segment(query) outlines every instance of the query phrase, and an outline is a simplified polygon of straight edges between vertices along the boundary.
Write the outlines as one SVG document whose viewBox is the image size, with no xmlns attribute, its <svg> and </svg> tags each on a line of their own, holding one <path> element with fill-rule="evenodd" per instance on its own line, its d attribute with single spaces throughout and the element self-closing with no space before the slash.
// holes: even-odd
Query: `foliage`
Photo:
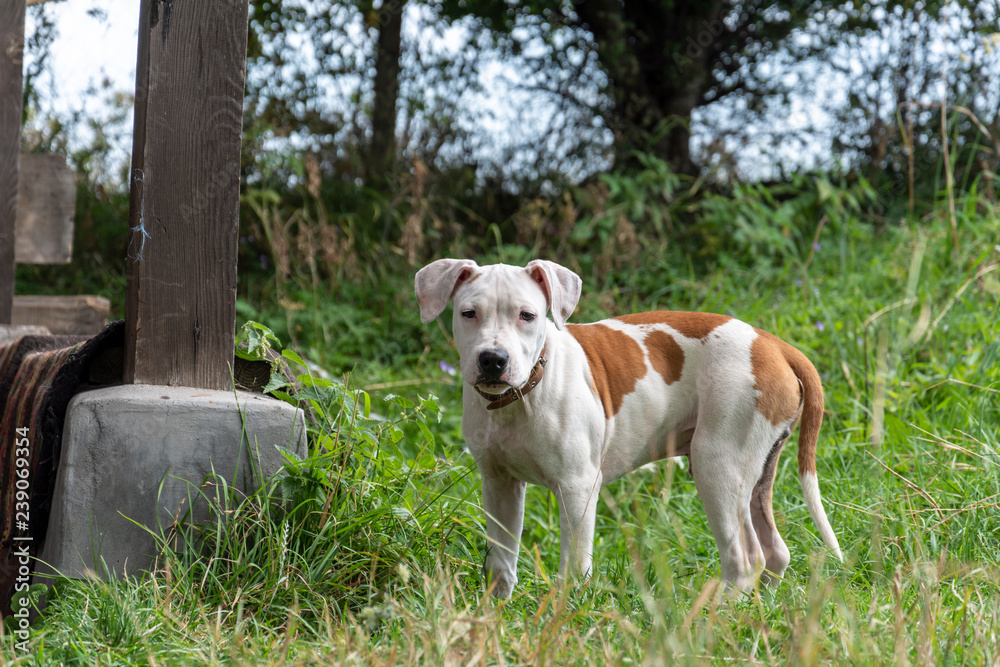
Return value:
<svg viewBox="0 0 1000 667">
<path fill-rule="evenodd" d="M 833 149 L 846 162 L 863 165 L 879 187 L 898 187 L 897 195 L 919 184 L 927 195 L 932 195 L 934 186 L 941 187 L 943 157 L 950 157 L 950 169 L 959 171 L 958 178 L 974 179 L 981 171 L 996 173 L 1000 166 L 997 139 L 1000 128 L 1000 56 L 995 9 L 979 3 L 959 2 L 934 2 L 917 4 L 878 3 L 846 7 L 839 22 L 831 11 L 824 22 L 817 19 L 811 30 L 803 34 L 793 54 L 806 59 L 821 53 L 838 55 L 822 59 L 823 78 L 846 85 L 848 103 L 830 112 L 844 130 L 834 140 Z"/>
<path fill-rule="evenodd" d="M 812 173 L 783 186 L 739 185 L 724 195 L 675 176 L 662 161 L 645 155 L 645 169 L 632 175 L 609 174 L 554 198 L 530 201 L 507 221 L 481 227 L 481 238 L 441 237 L 433 218 L 452 215 L 440 199 L 414 197 L 398 216 L 421 214 L 430 240 L 413 258 L 417 261 L 437 243 L 459 254 L 518 262 L 540 253 L 580 269 L 587 285 L 575 321 L 631 310 L 666 308 L 729 312 L 791 341 L 813 358 L 825 382 L 827 414 L 817 455 L 822 491 L 848 560 L 844 566 L 825 560 L 800 496 L 792 455 L 781 459 L 775 496 L 778 523 L 794 557 L 780 587 L 730 601 L 719 593 L 714 541 L 684 464 L 672 462 L 636 473 L 602 491 L 595 549 L 596 574 L 589 583 L 558 584 L 558 510 L 551 493 L 529 489 L 518 593 L 506 604 L 481 596 L 485 540 L 475 464 L 461 448 L 461 388 L 451 367 L 457 360 L 446 327 L 420 325 L 411 294 L 412 267 L 391 249 L 355 253 L 356 268 L 311 266 L 292 231 L 320 220 L 321 204 L 302 193 L 299 208 L 275 194 L 248 193 L 260 211 L 281 211 L 287 221 L 271 227 L 271 242 L 287 234 L 288 276 L 245 270 L 241 312 L 257 321 L 242 329 L 248 356 L 270 348 L 299 373 L 296 386 L 280 375 L 270 387 L 288 400 L 302 400 L 314 417 L 306 455 L 286 454 L 286 473 L 244 496 L 216 476 L 190 491 L 215 509 L 207 525 L 181 521 L 158 532 L 161 553 L 154 573 L 111 582 L 61 580 L 48 592 L 48 612 L 34 624 L 27 664 L 247 663 L 441 664 L 446 662 L 693 663 L 712 661 L 830 663 L 931 662 L 989 663 L 997 658 L 990 632 L 1000 613 L 1000 543 L 993 525 L 1000 486 L 997 392 L 1000 210 L 979 191 L 954 193 L 959 252 L 954 251 L 946 200 L 921 202 L 933 215 L 901 224 L 878 224 L 867 211 L 876 193 L 868 182 Z M 352 371 L 350 380 L 336 380 L 317 368 Z M 362 256 L 396 258 L 367 267 Z M 17 657 L 7 634 L 2 655 Z M 280 348 L 279 340 L 294 340 L 297 352 Z"/>
<path fill-rule="evenodd" d="M 418 30 L 440 33 L 448 29 L 432 11 L 406 10 L 406 1 L 376 4 L 368 0 L 323 0 L 319 2 L 255 0 L 251 3 L 247 82 L 247 123 L 251 139 L 245 146 L 244 168 L 251 182 L 267 175 L 270 155 L 288 150 L 315 155 L 324 175 L 371 186 L 394 176 L 395 164 L 390 173 L 371 173 L 369 147 L 377 138 L 372 133 L 392 133 L 403 163 L 439 161 L 445 153 L 461 153 L 470 136 L 460 123 L 459 103 L 477 90 L 475 59 L 453 57 L 448 48 L 438 43 L 404 39 L 400 46 L 398 90 L 384 90 L 376 85 L 380 67 L 376 55 L 383 28 L 402 11 Z M 375 127 L 373 113 L 381 94 L 389 94 L 399 115 L 399 122 Z M 286 171 L 278 176 L 286 180 L 292 176 Z"/>
<path fill-rule="evenodd" d="M 212 522 L 163 527 L 159 565 L 153 574 L 108 583 L 63 580 L 49 592 L 49 610 L 34 626 L 27 661 L 39 664 L 180 663 L 299 664 L 310 661 L 374 665 L 467 662 L 550 663 L 700 663 L 711 661 L 877 664 L 886 661 L 988 663 L 996 658 L 991 632 L 1000 618 L 1000 543 L 992 524 L 1000 488 L 997 392 L 1000 213 L 983 200 L 959 200 L 961 255 L 954 254 L 945 220 L 883 228 L 859 223 L 861 195 L 814 178 L 797 192 L 740 191 L 738 208 L 783 210 L 781 202 L 831 221 L 794 240 L 779 264 L 769 249 L 757 258 L 735 254 L 715 268 L 668 267 L 668 259 L 645 253 L 649 267 L 611 272 L 599 283 L 590 275 L 576 321 L 601 312 L 663 307 L 730 312 L 794 342 L 815 361 L 826 386 L 827 418 L 821 433 L 818 460 L 823 497 L 848 559 L 844 566 L 825 560 L 796 483 L 794 455 L 781 459 L 775 496 L 778 524 L 792 551 L 792 565 L 779 587 L 732 600 L 720 594 L 715 546 L 689 474 L 676 461 L 638 472 L 601 491 L 593 580 L 561 587 L 552 575 L 558 564 L 558 511 L 550 493 L 529 488 L 519 591 L 509 603 L 494 603 L 480 594 L 485 539 L 474 462 L 461 450 L 459 389 L 447 366 L 457 361 L 445 329 L 420 325 L 410 298 L 380 297 L 402 311 L 385 332 L 360 334 L 367 342 L 349 383 L 303 372 L 298 396 L 317 416 L 305 457 L 286 452 L 286 474 L 243 496 L 217 476 L 191 491 L 215 507 Z M 404 292 L 411 277 L 409 269 L 385 268 L 396 277 L 338 292 L 339 300 L 359 300 L 354 318 L 361 323 L 363 294 Z M 304 316 L 298 339 L 322 364 L 336 357 Z M 244 330 L 258 352 L 284 335 L 253 322 Z M 380 348 L 394 340 L 408 341 L 406 359 L 377 361 Z M 515 260 L 531 250 L 509 243 L 492 251 Z M 338 303 L 318 301 L 309 308 L 336 311 Z M 283 359 L 306 365 L 300 355 L 284 349 Z M 568 255 L 584 264 L 582 249 Z"/>
<path fill-rule="evenodd" d="M 90 664 L 96 651 L 126 664 L 176 636 L 194 637 L 186 624 L 213 609 L 225 609 L 225 634 L 238 643 L 242 635 L 318 626 L 379 610 L 383 599 L 405 585 L 424 563 L 446 558 L 456 564 L 480 559 L 479 545 L 467 542 L 462 534 L 479 521 L 470 515 L 469 461 L 453 461 L 456 451 L 439 442 L 433 430 L 440 422 L 441 410 L 432 395 L 416 400 L 388 394 L 378 403 L 385 414 L 373 413 L 371 394 L 307 372 L 296 378 L 295 398 L 280 391 L 291 386 L 273 379 L 270 388 L 293 404 L 305 406 L 312 418 L 308 430 L 308 452 L 301 453 L 279 446 L 285 458 L 284 475 L 258 481 L 258 488 L 246 495 L 229 485 L 224 475 L 213 475 L 191 489 L 186 507 L 207 503 L 212 518 L 206 524 L 193 524 L 189 509 L 154 535 L 161 556 L 153 573 L 108 584 L 62 580 L 49 592 L 47 617 L 82 616 L 74 626 L 53 626 L 54 635 L 37 643 L 35 657 L 41 663 Z M 252 321 L 243 327 L 244 356 L 264 359 L 279 340 L 269 328 Z M 293 351 L 283 350 L 280 357 L 304 367 L 305 362 Z"/>
<path fill-rule="evenodd" d="M 369 174 L 368 146 L 390 134 L 400 145 L 393 178 L 417 160 L 442 173 L 461 168 L 472 170 L 480 187 L 493 185 L 530 194 L 579 182 L 608 168 L 643 168 L 633 158 L 642 152 L 655 155 L 677 172 L 692 175 L 713 173 L 723 180 L 785 177 L 798 169 L 843 166 L 863 170 L 871 180 L 884 171 L 891 181 L 938 162 L 912 160 L 915 146 L 940 151 L 934 110 L 945 103 L 975 157 L 968 165 L 996 173 L 996 78 L 1000 76 L 994 10 L 983 3 L 740 3 L 714 2 L 694 6 L 654 0 L 502 3 L 470 1 L 372 3 L 358 0 L 313 3 L 261 0 L 252 5 L 248 116 L 255 137 L 247 172 L 256 176 L 260 154 L 288 143 L 316 154 L 326 175 L 378 184 L 380 174 Z M 403 31 L 398 94 L 396 128 L 372 117 L 386 80 L 375 56 L 384 29 L 399 12 L 413 28 Z"/>
<path fill-rule="evenodd" d="M 190 491 L 214 509 L 207 525 L 183 521 L 157 532 L 161 554 L 155 572 L 111 582 L 59 580 L 48 593 L 49 610 L 33 626 L 29 656 L 17 657 L 10 634 L 0 638 L 0 662 L 48 664 L 243 664 L 643 663 L 765 662 L 772 663 L 997 662 L 994 632 L 1000 610 L 1000 543 L 994 526 L 1000 487 L 997 391 L 1000 216 L 981 145 L 969 140 L 965 114 L 952 107 L 942 132 L 927 134 L 913 181 L 896 167 L 870 177 L 833 170 L 755 184 L 678 174 L 663 157 L 644 149 L 630 154 L 631 169 L 598 173 L 573 185 L 512 192 L 467 170 L 416 159 L 389 189 L 374 189 L 357 181 L 350 141 L 329 153 L 279 138 L 298 121 L 251 126 L 252 154 L 242 198 L 239 313 L 252 321 L 241 333 L 250 356 L 272 349 L 298 377 L 274 376 L 269 389 L 284 400 L 301 401 L 314 418 L 305 455 L 286 452 L 285 477 L 266 480 L 246 496 L 215 475 Z M 483 597 L 480 568 L 486 547 L 475 462 L 461 449 L 461 389 L 451 337 L 445 324 L 420 325 L 412 295 L 412 273 L 424 261 L 446 254 L 517 263 L 541 255 L 573 267 L 587 285 L 574 321 L 654 307 L 735 314 L 796 344 L 814 360 L 824 380 L 827 412 L 818 454 L 823 495 L 848 559 L 842 566 L 825 559 L 801 500 L 792 455 L 781 459 L 775 496 L 777 518 L 794 558 L 780 587 L 729 600 L 718 587 L 716 549 L 690 477 L 678 461 L 640 471 L 601 491 L 593 579 L 558 583 L 558 509 L 550 492 L 530 488 L 517 595 L 505 604 Z M 120 237 L 127 207 L 120 187 L 104 191 L 88 175 L 82 182 L 76 261 L 68 267 L 18 268 L 18 291 L 92 291 L 122 301 Z M 76 167 L 85 175 L 89 161 L 85 150 Z"/>
</svg>

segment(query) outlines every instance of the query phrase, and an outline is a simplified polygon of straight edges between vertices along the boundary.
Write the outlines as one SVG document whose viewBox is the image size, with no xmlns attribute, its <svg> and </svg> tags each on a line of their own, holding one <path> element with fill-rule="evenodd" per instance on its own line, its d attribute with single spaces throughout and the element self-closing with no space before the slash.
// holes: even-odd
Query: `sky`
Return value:
<svg viewBox="0 0 1000 667">
<path fill-rule="evenodd" d="M 70 125 L 64 132 L 69 140 L 69 151 L 93 145 L 93 132 L 84 119 L 100 119 L 105 122 L 110 116 L 108 101 L 111 94 L 130 96 L 134 93 L 138 35 L 139 0 L 60 0 L 27 8 L 25 32 L 27 37 L 34 33 L 37 13 L 41 10 L 56 25 L 56 35 L 49 51 L 48 72 L 42 74 L 36 84 L 42 98 L 42 113 L 51 110 L 61 119 L 76 117 L 81 121 Z M 103 124 L 106 138 L 111 146 L 108 161 L 92 167 L 97 177 L 108 186 L 129 187 L 124 176 L 130 162 L 132 124 L 130 112 L 126 121 Z M 33 55 L 29 48 L 25 51 L 25 70 L 31 65 Z M 39 129 L 29 119 L 25 130 Z M 42 134 L 52 134 L 43 129 Z"/>
<path fill-rule="evenodd" d="M 52 64 L 57 108 L 72 109 L 96 103 L 92 96 L 86 94 L 87 90 L 100 84 L 107 77 L 115 90 L 134 90 L 137 46 L 139 2 L 135 0 L 61 0 L 44 4 L 45 12 L 54 19 L 58 30 L 58 35 L 51 49 Z M 26 34 L 32 33 L 34 9 L 28 8 L 26 20 Z"/>
</svg>

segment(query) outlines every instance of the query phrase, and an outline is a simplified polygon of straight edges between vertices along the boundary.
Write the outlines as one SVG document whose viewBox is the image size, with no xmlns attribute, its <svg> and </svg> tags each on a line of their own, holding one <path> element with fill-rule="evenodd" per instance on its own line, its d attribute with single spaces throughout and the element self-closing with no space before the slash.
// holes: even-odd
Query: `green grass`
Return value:
<svg viewBox="0 0 1000 667">
<path fill-rule="evenodd" d="M 1 640 L 0 664 L 566 664 L 698 664 L 712 662 L 811 664 L 996 664 L 1000 659 L 1000 511 L 1000 329 L 1000 211 L 984 208 L 959 220 L 963 255 L 955 257 L 946 221 L 888 228 L 878 233 L 854 220 L 824 228 L 812 262 L 793 256 L 731 264 L 700 276 L 673 252 L 654 253 L 625 280 L 590 288 L 573 320 L 651 307 L 729 312 L 795 343 L 811 357 L 825 381 L 827 408 L 818 454 L 821 490 L 847 562 L 828 560 L 805 508 L 790 452 L 781 460 L 774 500 L 777 521 L 793 555 L 782 584 L 735 600 L 721 594 L 714 543 L 689 474 L 674 462 L 639 471 L 601 491 L 593 579 L 560 587 L 553 577 L 558 564 L 558 511 L 549 492 L 532 487 L 527 504 L 518 589 L 510 602 L 496 602 L 482 595 L 485 540 L 475 464 L 460 447 L 460 386 L 438 363 L 458 364 L 446 327 L 420 325 L 405 269 L 387 276 L 383 284 L 343 288 L 352 305 L 309 289 L 283 296 L 308 307 L 280 314 L 272 308 L 253 313 L 323 366 L 353 369 L 348 387 L 319 379 L 306 392 L 318 417 L 311 457 L 289 463 L 289 474 L 248 498 L 224 488 L 216 522 L 204 527 L 184 526 L 163 537 L 163 553 L 154 574 L 116 582 L 60 581 L 49 592 L 49 610 L 34 624 L 28 655 L 19 655 L 9 634 Z M 518 250 L 498 247 L 495 256 L 516 255 Z"/>
</svg>

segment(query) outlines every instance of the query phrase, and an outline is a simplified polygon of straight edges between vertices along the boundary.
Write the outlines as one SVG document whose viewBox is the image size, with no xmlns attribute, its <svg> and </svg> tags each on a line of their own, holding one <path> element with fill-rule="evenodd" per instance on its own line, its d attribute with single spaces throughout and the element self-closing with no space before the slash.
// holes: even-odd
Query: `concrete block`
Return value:
<svg viewBox="0 0 1000 667">
<path fill-rule="evenodd" d="M 151 567 L 156 549 L 154 537 L 130 520 L 156 530 L 158 525 L 170 526 L 179 509 L 187 511 L 201 484 L 214 472 L 242 490 L 256 489 L 253 461 L 266 478 L 279 470 L 283 460 L 276 444 L 302 453 L 306 446 L 304 413 L 287 404 L 261 394 L 225 392 L 182 387 L 125 385 L 79 393 L 69 404 L 63 434 L 63 441 L 46 538 L 40 552 L 36 574 L 56 572 L 72 577 L 85 577 L 91 572 L 103 577 L 100 557 L 114 575 L 133 574 Z M 204 521 L 210 517 L 204 500 L 194 506 L 194 519 Z"/>
</svg>

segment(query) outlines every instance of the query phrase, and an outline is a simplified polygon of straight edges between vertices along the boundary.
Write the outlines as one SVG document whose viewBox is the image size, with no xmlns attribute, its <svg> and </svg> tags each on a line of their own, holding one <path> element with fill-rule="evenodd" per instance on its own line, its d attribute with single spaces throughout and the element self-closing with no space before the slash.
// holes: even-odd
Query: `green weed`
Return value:
<svg viewBox="0 0 1000 667">
<path fill-rule="evenodd" d="M 482 564 L 486 545 L 475 464 L 462 449 L 460 381 L 450 371 L 458 362 L 447 325 L 420 325 L 411 295 L 412 270 L 396 265 L 332 291 L 306 273 L 282 285 L 282 298 L 301 306 L 286 315 L 277 303 L 243 302 L 241 312 L 275 326 L 251 325 L 244 337 L 257 348 L 285 340 L 322 368 L 352 371 L 348 380 L 303 371 L 296 385 L 277 377 L 270 388 L 304 404 L 314 417 L 306 456 L 286 455 L 286 473 L 244 496 L 216 477 L 196 491 L 215 508 L 212 522 L 164 528 L 156 571 L 112 582 L 62 580 L 49 592 L 47 613 L 34 624 L 29 654 L 20 657 L 7 634 L 0 664 L 364 664 L 701 664 L 711 662 L 814 664 L 996 664 L 1000 659 L 1000 534 L 995 527 L 1000 499 L 1000 331 L 1000 212 L 984 198 L 956 202 L 961 253 L 955 254 L 950 224 L 941 218 L 875 227 L 861 221 L 851 193 L 811 191 L 784 199 L 747 189 L 742 197 L 759 199 L 745 216 L 751 236 L 720 240 L 731 258 L 722 264 L 691 261 L 640 229 L 642 267 L 598 266 L 598 248 L 585 243 L 614 233 L 614 215 L 591 225 L 591 210 L 571 220 L 589 227 L 566 239 L 564 263 L 586 267 L 587 288 L 574 321 L 651 307 L 728 312 L 793 342 L 813 360 L 824 379 L 827 412 L 818 452 L 819 478 L 827 509 L 845 552 L 845 564 L 829 561 L 805 509 L 791 454 L 781 458 L 775 492 L 776 521 L 792 552 L 792 563 L 779 587 L 728 600 L 719 584 L 716 549 L 690 476 L 681 461 L 644 469 L 601 490 L 593 576 L 588 582 L 558 582 L 558 510 L 549 492 L 530 488 L 522 544 L 519 588 L 511 601 L 497 602 L 483 595 Z M 532 249 L 502 241 L 490 245 L 492 256 L 518 260 Z M 280 357 L 299 371 L 309 364 L 293 351 Z M 789 222 L 759 222 L 775 211 L 786 211 Z M 703 209 L 724 217 L 727 203 Z"/>
</svg>

